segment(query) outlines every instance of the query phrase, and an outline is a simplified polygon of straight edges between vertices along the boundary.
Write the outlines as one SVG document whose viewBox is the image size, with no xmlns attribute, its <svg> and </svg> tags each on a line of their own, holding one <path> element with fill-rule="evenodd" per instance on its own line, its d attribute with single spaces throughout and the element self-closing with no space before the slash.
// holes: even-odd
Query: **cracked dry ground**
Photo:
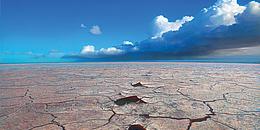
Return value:
<svg viewBox="0 0 260 130">
<path fill-rule="evenodd" d="M 223 130 L 227 129 L 256 130 L 260 130 L 260 66 L 252 64 L 221 64 L 199 63 L 88 63 L 86 64 L 49 64 L 15 65 L 0 65 L 0 130 L 66 130 L 114 130 L 133 129 L 137 130 L 142 128 L 149 130 L 183 130 L 187 129 L 198 130 L 216 129 Z"/>
</svg>

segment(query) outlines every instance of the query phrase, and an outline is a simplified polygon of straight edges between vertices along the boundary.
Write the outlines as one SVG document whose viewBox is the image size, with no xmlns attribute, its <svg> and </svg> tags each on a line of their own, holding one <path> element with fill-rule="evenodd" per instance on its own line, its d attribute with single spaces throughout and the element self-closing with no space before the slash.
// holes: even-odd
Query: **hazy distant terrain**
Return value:
<svg viewBox="0 0 260 130">
<path fill-rule="evenodd" d="M 260 130 L 260 65 L 254 64 L 203 63 L 186 63 L 140 62 L 138 63 L 93 63 L 51 64 L 4 64 L 0 65 L 0 130 L 26 130 L 28 129 L 43 130 L 47 129 L 52 130 L 66 129 L 67 130 L 90 130 L 94 129 L 105 130 L 129 129 L 131 125 L 141 126 L 149 130 L 165 130 L 176 129 L 180 130 L 190 129 L 194 130 L 221 129 L 241 129 Z"/>
</svg>

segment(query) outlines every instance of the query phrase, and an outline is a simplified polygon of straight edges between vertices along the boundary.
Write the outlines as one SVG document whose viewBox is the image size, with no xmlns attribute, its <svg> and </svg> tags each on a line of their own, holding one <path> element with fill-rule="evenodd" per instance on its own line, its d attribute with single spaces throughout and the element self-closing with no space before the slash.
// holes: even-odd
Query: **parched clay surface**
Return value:
<svg viewBox="0 0 260 130">
<path fill-rule="evenodd" d="M 260 65 L 248 64 L 178 63 L 151 63 L 146 62 L 144 63 L 98 63 L 48 64 L 0 65 L 0 130 L 95 130 L 110 130 L 139 129 L 143 128 L 149 130 L 207 130 L 211 129 L 222 130 L 234 129 L 241 130 L 260 130 Z"/>
</svg>

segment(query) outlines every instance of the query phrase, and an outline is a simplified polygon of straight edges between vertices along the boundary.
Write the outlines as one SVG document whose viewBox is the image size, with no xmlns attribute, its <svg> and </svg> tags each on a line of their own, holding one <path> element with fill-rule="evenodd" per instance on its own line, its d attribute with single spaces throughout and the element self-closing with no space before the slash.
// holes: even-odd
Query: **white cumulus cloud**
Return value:
<svg viewBox="0 0 260 130">
<path fill-rule="evenodd" d="M 130 41 L 123 41 L 123 45 L 128 45 L 133 46 L 134 44 Z"/>
<path fill-rule="evenodd" d="M 85 45 L 81 51 L 81 54 L 85 56 L 94 57 L 102 55 L 115 55 L 120 54 L 124 51 L 115 47 L 103 48 L 102 48 L 98 50 L 95 50 L 95 47 L 91 45 L 86 45 L 86 47 Z"/>
<path fill-rule="evenodd" d="M 239 14 L 243 13 L 243 11 L 247 8 L 244 6 L 240 6 L 237 2 L 237 0 L 218 0 L 215 4 L 207 9 L 206 9 L 205 13 L 211 14 L 210 15 L 210 19 L 211 25 L 206 25 L 208 26 L 212 26 L 214 27 L 223 25 L 228 26 L 232 25 L 236 23 L 236 19 L 235 16 L 237 16 Z"/>
<path fill-rule="evenodd" d="M 86 47 L 85 45 L 81 51 L 81 54 L 91 54 L 95 53 L 95 47 L 91 45 L 87 45 Z"/>
<path fill-rule="evenodd" d="M 80 27 L 83 28 L 88 28 L 83 24 L 81 24 Z"/>
<path fill-rule="evenodd" d="M 154 21 L 156 31 L 155 35 L 151 38 L 153 39 L 157 39 L 156 38 L 162 37 L 163 34 L 170 31 L 178 31 L 182 26 L 184 24 L 194 19 L 194 17 L 192 16 L 184 16 L 182 19 L 178 20 L 174 21 L 176 22 L 169 22 L 169 20 L 165 17 L 161 15 L 155 18 L 155 23 Z"/>
<path fill-rule="evenodd" d="M 97 25 L 96 25 L 92 26 L 92 28 L 90 29 L 90 33 L 95 35 L 99 35 L 102 34 L 101 28 Z"/>
<path fill-rule="evenodd" d="M 251 15 L 258 16 L 259 18 L 260 14 L 260 3 L 259 3 L 255 1 L 251 1 L 247 6 L 247 7 L 245 11 L 246 13 Z"/>
<path fill-rule="evenodd" d="M 100 52 L 106 55 L 115 55 L 119 54 L 123 52 L 121 49 L 118 49 L 114 47 L 110 47 L 108 48 L 102 48 L 101 47 Z"/>
</svg>

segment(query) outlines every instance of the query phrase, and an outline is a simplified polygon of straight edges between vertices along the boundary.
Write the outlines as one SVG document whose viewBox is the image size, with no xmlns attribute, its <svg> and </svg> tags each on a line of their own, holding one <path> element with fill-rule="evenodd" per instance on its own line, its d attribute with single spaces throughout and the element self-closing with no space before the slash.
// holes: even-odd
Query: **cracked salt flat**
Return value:
<svg viewBox="0 0 260 130">
<path fill-rule="evenodd" d="M 260 66 L 252 64 L 221 64 L 199 63 L 160 63 L 98 63 L 76 64 L 50 64 L 18 65 L 0 65 L 0 129 L 7 130 L 21 130 L 28 129 L 37 130 L 44 129 L 57 130 L 64 129 L 68 130 L 82 129 L 89 130 L 96 129 L 103 130 L 143 128 L 148 130 L 183 129 L 201 130 L 210 129 L 236 129 L 240 130 L 249 129 L 257 130 L 260 129 L 260 113 L 259 108 L 260 94 Z M 115 103 L 119 100 L 122 105 Z M 129 101 L 127 97 L 131 97 Z"/>
</svg>

